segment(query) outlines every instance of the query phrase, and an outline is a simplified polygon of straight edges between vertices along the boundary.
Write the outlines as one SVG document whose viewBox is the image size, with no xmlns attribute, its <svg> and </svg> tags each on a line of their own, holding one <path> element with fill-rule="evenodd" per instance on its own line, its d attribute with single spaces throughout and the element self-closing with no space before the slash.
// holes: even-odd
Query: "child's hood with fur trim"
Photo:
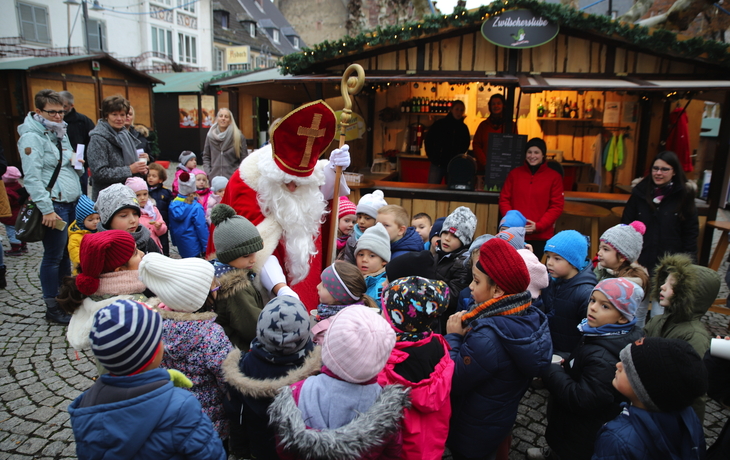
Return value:
<svg viewBox="0 0 730 460">
<path fill-rule="evenodd" d="M 223 373 L 226 383 L 237 390 L 245 396 L 253 398 L 274 398 L 281 388 L 293 384 L 319 372 L 322 366 L 321 357 L 321 347 L 317 346 L 308 355 L 300 367 L 293 368 L 284 376 L 274 379 L 257 379 L 248 377 L 242 373 L 239 364 L 241 357 L 241 351 L 236 348 L 231 351 L 226 359 L 223 363 Z"/>
<path fill-rule="evenodd" d="M 372 406 L 365 412 L 359 415 L 348 424 L 333 430 L 317 430 L 308 428 L 293 396 L 291 387 L 283 388 L 269 408 L 270 425 L 276 428 L 279 445 L 286 452 L 296 455 L 300 458 L 328 460 L 364 458 L 371 451 L 381 447 L 400 430 L 405 409 L 410 407 L 409 390 L 400 385 L 388 385 L 382 391 Z"/>
<path fill-rule="evenodd" d="M 675 281 L 673 289 L 674 293 L 669 306 L 665 310 L 665 315 L 679 314 L 689 319 L 704 315 L 717 297 L 720 286 L 720 278 L 717 272 L 702 266 L 694 265 L 689 257 L 684 254 L 672 254 L 661 258 L 656 268 L 652 281 L 651 300 L 658 300 L 661 287 L 670 273 L 674 273 Z"/>
</svg>

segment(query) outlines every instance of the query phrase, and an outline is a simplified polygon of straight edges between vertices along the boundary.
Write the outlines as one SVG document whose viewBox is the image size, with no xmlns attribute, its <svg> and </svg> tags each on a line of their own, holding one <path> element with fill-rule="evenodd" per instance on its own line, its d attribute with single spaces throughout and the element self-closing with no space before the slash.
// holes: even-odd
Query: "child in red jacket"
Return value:
<svg viewBox="0 0 730 460">
<path fill-rule="evenodd" d="M 20 209 L 27 199 L 28 194 L 24 187 L 18 181 L 22 175 L 17 167 L 9 166 L 2 177 L 6 190 L 12 213 L 10 217 L 0 219 L 5 226 L 8 239 L 11 245 L 11 250 L 3 252 L 7 256 L 19 256 L 27 252 L 26 243 L 15 238 L 15 223 Z"/>
<path fill-rule="evenodd" d="M 449 353 L 450 349 L 442 335 L 433 333 L 430 326 L 449 306 L 449 288 L 445 282 L 413 276 L 395 280 L 383 293 L 383 314 L 396 332 L 396 344 L 384 368 L 378 376 L 378 383 L 383 386 L 397 384 L 410 388 L 411 408 L 406 409 L 403 424 L 403 450 L 400 459 L 427 460 L 441 460 L 448 435 L 451 412 L 450 395 L 454 365 Z"/>
</svg>

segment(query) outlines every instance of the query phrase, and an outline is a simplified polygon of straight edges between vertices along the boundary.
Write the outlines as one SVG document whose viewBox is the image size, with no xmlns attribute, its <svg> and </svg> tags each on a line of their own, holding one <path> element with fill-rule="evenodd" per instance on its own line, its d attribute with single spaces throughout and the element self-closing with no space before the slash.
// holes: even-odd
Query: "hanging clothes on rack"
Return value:
<svg viewBox="0 0 730 460">
<path fill-rule="evenodd" d="M 594 172 L 593 177 L 593 182 L 598 185 L 598 193 L 602 192 L 603 181 L 602 174 L 603 166 L 602 168 L 603 146 L 603 135 L 599 133 L 595 138 L 594 142 L 591 148 L 593 153 L 593 157 L 592 166 Z"/>
<path fill-rule="evenodd" d="M 613 159 L 615 154 L 616 144 L 616 136 L 612 135 L 604 150 L 604 158 L 603 162 L 605 169 L 609 172 L 613 170 Z"/>
<path fill-rule="evenodd" d="M 689 172 L 693 171 L 692 161 L 690 155 L 689 135 L 688 128 L 688 118 L 686 112 L 683 108 L 676 107 L 670 115 L 670 120 L 671 126 L 666 143 L 666 149 L 676 153 L 684 171 Z"/>
</svg>

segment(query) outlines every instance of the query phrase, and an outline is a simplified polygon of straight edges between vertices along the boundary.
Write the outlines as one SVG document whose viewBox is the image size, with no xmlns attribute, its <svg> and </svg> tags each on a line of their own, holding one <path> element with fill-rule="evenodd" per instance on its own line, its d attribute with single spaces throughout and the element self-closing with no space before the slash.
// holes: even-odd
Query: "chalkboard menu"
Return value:
<svg viewBox="0 0 730 460">
<path fill-rule="evenodd" d="M 488 140 L 487 159 L 485 177 L 485 190 L 497 192 L 500 191 L 510 171 L 515 168 L 522 165 L 525 159 L 525 147 L 527 140 L 527 135 L 490 133 Z"/>
</svg>

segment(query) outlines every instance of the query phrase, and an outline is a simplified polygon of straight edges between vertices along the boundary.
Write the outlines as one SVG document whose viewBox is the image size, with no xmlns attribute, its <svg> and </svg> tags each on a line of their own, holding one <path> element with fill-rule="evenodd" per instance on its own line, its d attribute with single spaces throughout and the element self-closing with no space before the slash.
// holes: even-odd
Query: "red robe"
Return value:
<svg viewBox="0 0 730 460">
<path fill-rule="evenodd" d="M 226 192 L 221 202 L 234 208 L 237 214 L 245 217 L 257 227 L 264 241 L 264 249 L 257 253 L 257 259 L 255 268 L 256 274 L 260 273 L 260 268 L 271 254 L 277 257 L 289 283 L 290 281 L 285 265 L 286 257 L 285 245 L 282 239 L 278 239 L 278 244 L 273 244 L 270 231 L 265 217 L 261 212 L 257 198 L 257 192 L 243 181 L 239 169 L 231 177 L 226 188 Z M 308 311 L 316 308 L 319 303 L 319 299 L 316 286 L 320 283 L 320 276 L 323 269 L 322 244 L 322 238 L 326 240 L 329 227 L 329 217 L 321 229 L 321 234 L 316 238 L 315 245 L 318 252 L 310 260 L 310 270 L 305 279 L 294 285 L 289 285 L 299 296 Z M 212 224 L 210 228 L 211 233 L 207 255 L 211 255 L 215 250 L 213 239 L 213 228 Z M 270 294 L 264 298 L 269 298 Z"/>
</svg>

